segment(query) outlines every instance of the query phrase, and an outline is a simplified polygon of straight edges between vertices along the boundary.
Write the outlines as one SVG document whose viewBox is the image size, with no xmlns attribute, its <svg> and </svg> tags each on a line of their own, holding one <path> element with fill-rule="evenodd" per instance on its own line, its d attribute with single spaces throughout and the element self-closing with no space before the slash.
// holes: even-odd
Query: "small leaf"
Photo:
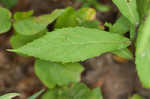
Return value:
<svg viewBox="0 0 150 99">
<path fill-rule="evenodd" d="M 74 28 L 69 28 L 57 29 L 56 31 L 50 32 L 49 32 L 44 36 L 39 39 L 35 40 L 32 42 L 18 49 L 11 50 L 11 51 L 19 53 L 26 54 L 30 56 L 32 56 L 45 60 L 59 62 L 76 62 L 86 60 L 86 59 L 101 55 L 102 54 L 106 52 L 108 52 L 120 49 L 125 48 L 130 45 L 130 40 L 120 35 L 103 31 L 96 29 L 92 29 L 80 27 L 76 27 Z"/>
<path fill-rule="evenodd" d="M 139 29 L 136 45 L 136 64 L 137 72 L 142 83 L 144 87 L 149 88 L 150 88 L 150 76 L 149 78 L 150 72 L 150 48 L 149 44 L 150 40 L 150 27 L 149 29 L 150 25 L 150 13 L 149 11 L 149 16 L 147 18 L 140 27 Z"/>
<path fill-rule="evenodd" d="M 141 96 L 137 94 L 134 94 L 133 96 L 128 99 L 146 99 Z"/>
<path fill-rule="evenodd" d="M 86 21 L 91 21 L 95 19 L 96 17 L 96 11 L 92 8 L 83 8 L 79 9 L 75 14 L 76 14 L 76 20 L 79 21 L 77 22 L 81 24 L 82 23 Z"/>
<path fill-rule="evenodd" d="M 128 59 L 133 59 L 133 55 L 131 51 L 127 48 L 123 48 L 125 49 L 115 50 L 117 51 L 112 51 L 112 53 L 123 58 Z"/>
<path fill-rule="evenodd" d="M 70 7 L 69 7 L 65 9 L 64 13 L 60 16 L 58 18 L 56 21 L 55 28 L 59 28 L 68 27 L 73 27 L 77 25 L 77 23 L 75 13 L 75 9 Z"/>
<path fill-rule="evenodd" d="M 23 12 L 16 12 L 14 15 L 14 19 L 17 21 L 25 19 L 32 16 L 33 14 L 33 10 L 29 10 L 31 11 Z"/>
<path fill-rule="evenodd" d="M 21 35 L 34 35 L 46 29 L 48 25 L 49 24 L 51 23 L 59 16 L 63 13 L 63 10 L 56 10 L 50 14 L 37 17 L 29 17 L 22 20 L 15 21 L 14 24 L 14 28 L 17 33 Z"/>
<path fill-rule="evenodd" d="M 130 22 L 128 21 L 129 20 L 124 17 L 124 16 L 120 16 L 118 19 L 113 25 L 106 23 L 105 26 L 109 27 L 109 32 L 115 33 L 124 34 L 128 32 L 129 32 L 130 28 Z"/>
<path fill-rule="evenodd" d="M 82 83 L 78 83 L 76 84 L 69 88 L 70 87 L 65 88 L 67 87 L 63 88 L 56 88 L 53 90 L 49 90 L 43 95 L 42 99 L 103 99 L 99 88 L 93 89 L 95 90 L 90 90 L 87 86 Z"/>
<path fill-rule="evenodd" d="M 26 99 L 36 99 L 46 90 L 42 90 L 29 97 Z"/>
<path fill-rule="evenodd" d="M 119 9 L 123 16 L 124 15 L 132 24 L 136 25 L 139 24 L 139 15 L 137 10 L 136 1 L 137 0 L 112 0 L 116 5 Z"/>
<path fill-rule="evenodd" d="M 4 8 L 1 8 L 0 6 L 0 34 L 3 33 L 8 32 L 10 30 L 11 26 L 11 14 L 9 10 Z"/>
<path fill-rule="evenodd" d="M 6 94 L 2 96 L 0 96 L 0 99 L 11 99 L 15 97 L 21 95 L 17 93 L 9 93 L 7 94 Z"/>
<path fill-rule="evenodd" d="M 47 61 L 37 60 L 36 59 L 35 66 L 35 72 L 36 74 L 43 83 L 49 88 L 53 88 L 57 85 L 63 86 L 61 85 L 67 85 L 71 82 L 76 82 L 80 80 L 80 75 L 83 70 L 83 67 L 78 63 L 71 63 L 67 64 L 55 63 Z"/>
</svg>

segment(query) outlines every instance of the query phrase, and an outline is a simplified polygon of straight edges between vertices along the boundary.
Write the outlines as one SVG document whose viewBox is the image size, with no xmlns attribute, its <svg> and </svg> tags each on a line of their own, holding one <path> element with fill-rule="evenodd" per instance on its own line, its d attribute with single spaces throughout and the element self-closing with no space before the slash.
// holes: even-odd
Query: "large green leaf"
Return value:
<svg viewBox="0 0 150 99">
<path fill-rule="evenodd" d="M 144 87 L 149 88 L 150 88 L 150 76 L 149 78 L 150 72 L 150 45 L 149 47 L 150 39 L 150 27 L 149 29 L 150 25 L 150 12 L 148 17 L 145 21 L 140 27 L 138 34 L 136 45 L 136 62 L 137 72 L 142 83 Z"/>
<path fill-rule="evenodd" d="M 0 34 L 6 32 L 8 32 L 11 27 L 11 15 L 10 11 L 4 8 L 1 8 L 0 6 Z"/>
<path fill-rule="evenodd" d="M 6 94 L 2 96 L 0 96 L 0 99 L 11 99 L 15 97 L 21 95 L 17 93 L 9 93 L 7 94 Z"/>
<path fill-rule="evenodd" d="M 50 14 L 44 15 L 37 17 L 29 17 L 22 20 L 16 20 L 14 23 L 14 28 L 17 33 L 23 35 L 33 35 L 42 31 L 46 29 L 48 25 L 48 24 L 52 23 L 55 19 L 63 13 L 63 10 L 56 10 Z"/>
<path fill-rule="evenodd" d="M 136 1 L 137 0 L 112 0 L 116 5 L 119 9 L 122 14 L 123 15 L 133 24 L 135 24 L 133 25 L 139 24 L 139 15 L 137 10 Z"/>
<path fill-rule="evenodd" d="M 130 23 L 127 18 L 123 17 L 125 16 L 120 16 L 114 24 L 112 25 L 109 23 L 105 23 L 105 26 L 109 27 L 109 31 L 113 33 L 125 34 L 125 33 L 129 32 L 130 28 Z"/>
<path fill-rule="evenodd" d="M 103 99 L 99 88 L 93 89 L 95 90 L 90 90 L 87 86 L 81 83 L 78 83 L 69 88 L 68 87 L 62 88 L 56 88 L 53 90 L 49 90 L 43 95 L 42 99 Z"/>
<path fill-rule="evenodd" d="M 48 61 L 36 60 L 35 65 L 35 72 L 36 74 L 43 83 L 49 88 L 53 88 L 57 85 L 63 86 L 61 85 L 67 85 L 71 82 L 75 82 L 80 81 L 80 75 L 83 70 L 83 67 L 78 63 L 71 63 L 65 64 L 50 62 Z"/>
<path fill-rule="evenodd" d="M 67 28 L 59 29 L 55 31 L 51 32 L 49 32 L 44 36 L 39 39 L 35 40 L 32 42 L 18 49 L 15 49 L 11 50 L 11 51 L 29 55 L 29 56 L 33 56 L 44 60 L 49 60 L 57 62 L 76 62 L 81 61 L 103 54 L 103 53 L 113 51 L 119 49 L 125 48 L 130 45 L 130 40 L 120 35 L 107 32 L 96 29 L 92 29 L 81 27 L 76 27 L 74 28 Z"/>
</svg>

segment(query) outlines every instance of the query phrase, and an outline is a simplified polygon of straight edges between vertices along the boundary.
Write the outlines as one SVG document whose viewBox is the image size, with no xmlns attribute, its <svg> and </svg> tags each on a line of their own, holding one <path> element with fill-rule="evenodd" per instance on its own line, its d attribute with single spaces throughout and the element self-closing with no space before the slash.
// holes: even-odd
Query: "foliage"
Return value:
<svg viewBox="0 0 150 99">
<path fill-rule="evenodd" d="M 15 97 L 21 95 L 17 93 L 9 93 L 7 94 L 6 94 L 2 96 L 0 96 L 0 99 L 11 99 Z"/>
<path fill-rule="evenodd" d="M 112 25 L 111 23 L 107 23 L 106 21 L 105 26 L 109 27 L 109 31 L 113 33 L 125 34 L 126 33 L 130 31 L 130 24 L 128 20 L 123 16 L 121 16 L 116 20 L 115 24 Z"/>
<path fill-rule="evenodd" d="M 150 49 L 149 45 L 150 37 L 149 31 L 150 33 L 150 17 L 149 2 L 146 0 L 143 1 L 145 6 L 141 5 L 141 0 L 113 0 L 113 1 L 121 12 L 121 16 L 113 24 L 108 22 L 104 24 L 109 28 L 109 31 L 100 30 L 99 26 L 100 22 L 95 18 L 96 14 L 95 10 L 91 8 L 81 8 L 77 10 L 71 7 L 63 9 L 58 9 L 49 14 L 38 16 L 33 16 L 33 11 L 23 12 L 16 12 L 13 18 L 11 18 L 11 14 L 8 10 L 4 8 L 0 8 L 0 33 L 4 33 L 8 32 L 11 28 L 11 23 L 13 24 L 14 34 L 9 41 L 14 49 L 9 49 L 9 51 L 18 53 L 22 55 L 32 56 L 36 58 L 35 65 L 35 73 L 44 84 L 48 87 L 48 91 L 44 94 L 43 99 L 50 99 L 48 98 L 57 99 L 102 99 L 99 89 L 90 90 L 86 85 L 79 83 L 80 79 L 81 72 L 83 71 L 83 67 L 78 63 L 80 62 L 93 57 L 98 56 L 107 52 L 111 52 L 117 55 L 130 60 L 135 60 L 138 75 L 142 83 L 145 88 L 150 88 L 150 79 L 148 75 L 150 75 L 150 61 Z M 132 53 L 129 48 L 131 47 L 136 47 L 135 50 L 136 53 Z M 53 23 L 53 30 L 48 30 L 48 25 Z M 124 34 L 129 34 L 131 37 L 124 36 Z"/>
<path fill-rule="evenodd" d="M 74 10 L 76 9 L 69 7 L 67 8 L 66 8 L 63 14 L 59 17 L 58 18 L 56 21 L 55 28 L 60 28 L 69 27 L 73 27 L 81 25 L 88 21 L 88 22 L 93 21 L 97 21 L 95 20 L 94 19 L 96 15 L 96 11 L 94 9 L 90 8 L 84 8 L 80 9 L 77 11 Z"/>
<path fill-rule="evenodd" d="M 82 83 L 78 83 L 74 84 L 70 87 L 66 86 L 68 87 L 58 88 L 56 88 L 52 90 L 48 90 L 43 96 L 42 99 L 103 99 L 100 93 L 100 89 L 98 88 L 97 88 L 93 90 L 91 90 L 86 86 Z"/>
</svg>

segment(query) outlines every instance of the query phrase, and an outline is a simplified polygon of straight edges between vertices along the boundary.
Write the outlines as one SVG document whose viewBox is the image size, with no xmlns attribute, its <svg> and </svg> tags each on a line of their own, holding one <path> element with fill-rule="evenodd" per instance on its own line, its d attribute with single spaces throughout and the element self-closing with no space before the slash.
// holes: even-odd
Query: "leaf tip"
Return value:
<svg viewBox="0 0 150 99">
<path fill-rule="evenodd" d="M 5 49 L 9 52 L 17 52 L 17 50 L 15 49 Z"/>
</svg>

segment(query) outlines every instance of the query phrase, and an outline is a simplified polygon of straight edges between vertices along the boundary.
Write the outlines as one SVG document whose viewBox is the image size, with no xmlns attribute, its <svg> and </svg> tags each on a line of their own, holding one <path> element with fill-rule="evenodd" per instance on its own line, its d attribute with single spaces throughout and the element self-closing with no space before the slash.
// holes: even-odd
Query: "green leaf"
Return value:
<svg viewBox="0 0 150 99">
<path fill-rule="evenodd" d="M 137 94 L 135 94 L 130 98 L 128 99 L 146 99 L 141 96 Z"/>
<path fill-rule="evenodd" d="M 0 96 L 0 99 L 11 99 L 15 97 L 21 95 L 17 93 L 9 93 L 7 94 L 6 94 L 2 96 Z"/>
<path fill-rule="evenodd" d="M 78 83 L 76 84 L 69 88 L 70 87 L 65 88 L 67 87 L 63 88 L 56 88 L 53 90 L 49 90 L 43 95 L 42 99 L 103 99 L 99 88 L 93 89 L 95 90 L 90 90 L 87 86 L 82 83 Z"/>
<path fill-rule="evenodd" d="M 107 32 L 96 29 L 92 29 L 81 27 L 76 27 L 74 28 L 67 28 L 59 29 L 55 31 L 51 32 L 49 32 L 44 36 L 37 40 L 35 40 L 32 42 L 18 49 L 17 49 L 10 50 L 14 52 L 30 55 L 28 56 L 33 56 L 44 60 L 48 60 L 58 62 L 76 62 L 86 60 L 86 59 L 101 55 L 102 54 L 106 52 L 108 52 L 120 49 L 125 48 L 130 45 L 130 40 L 120 35 Z"/>
<path fill-rule="evenodd" d="M 39 78 L 44 84 L 45 85 L 49 88 L 53 88 L 57 85 L 63 86 L 61 85 L 67 85 L 71 82 L 78 82 L 80 79 L 80 75 L 83 70 L 83 67 L 78 63 L 70 63 L 66 64 L 56 63 L 48 61 L 36 60 L 35 65 L 35 72 L 36 74 Z"/>
<path fill-rule="evenodd" d="M 125 49 L 115 50 L 117 51 L 112 51 L 112 53 L 123 58 L 128 59 L 133 59 L 133 55 L 131 51 L 127 48 L 123 48 Z"/>
<path fill-rule="evenodd" d="M 50 14 L 44 15 L 37 17 L 29 17 L 22 20 L 15 21 L 14 24 L 14 28 L 17 33 L 21 35 L 34 35 L 46 29 L 48 25 L 48 24 L 52 23 L 55 19 L 63 13 L 63 10 L 56 10 Z"/>
<path fill-rule="evenodd" d="M 1 8 L 0 6 L 0 34 L 6 32 L 8 32 L 10 30 L 11 26 L 11 14 L 9 10 L 4 8 Z"/>
<path fill-rule="evenodd" d="M 17 21 L 25 19 L 32 16 L 34 12 L 32 11 L 34 10 L 29 10 L 31 11 L 23 12 L 16 12 L 14 15 L 14 19 Z"/>
<path fill-rule="evenodd" d="M 105 23 L 105 26 L 109 27 L 109 31 L 113 33 L 125 34 L 125 33 L 129 32 L 130 28 L 130 21 L 129 23 L 128 18 L 127 20 L 124 16 L 120 16 L 114 24 L 112 25 L 108 23 Z"/>
<path fill-rule="evenodd" d="M 64 13 L 60 16 L 58 18 L 56 21 L 55 28 L 59 28 L 68 27 L 73 27 L 77 25 L 77 23 L 75 13 L 75 9 L 70 7 L 69 7 L 65 9 Z"/>
<path fill-rule="evenodd" d="M 42 90 L 29 97 L 26 99 L 36 99 L 46 90 Z"/>
<path fill-rule="evenodd" d="M 150 13 L 149 11 L 149 15 L 143 24 L 140 26 L 137 39 L 136 46 L 136 62 L 137 72 L 142 83 L 144 87 L 149 88 L 150 88 L 150 76 L 149 78 L 150 72 L 150 48 L 149 44 L 150 40 L 150 27 L 149 29 L 150 25 Z"/>
<path fill-rule="evenodd" d="M 139 24 L 139 15 L 137 10 L 136 1 L 137 0 L 112 0 L 116 5 L 119 9 L 123 16 L 124 15 L 132 24 L 136 25 Z"/>
<path fill-rule="evenodd" d="M 6 7 L 10 9 L 16 5 L 18 1 L 19 0 L 0 0 L 0 4 L 1 3 Z"/>
</svg>

